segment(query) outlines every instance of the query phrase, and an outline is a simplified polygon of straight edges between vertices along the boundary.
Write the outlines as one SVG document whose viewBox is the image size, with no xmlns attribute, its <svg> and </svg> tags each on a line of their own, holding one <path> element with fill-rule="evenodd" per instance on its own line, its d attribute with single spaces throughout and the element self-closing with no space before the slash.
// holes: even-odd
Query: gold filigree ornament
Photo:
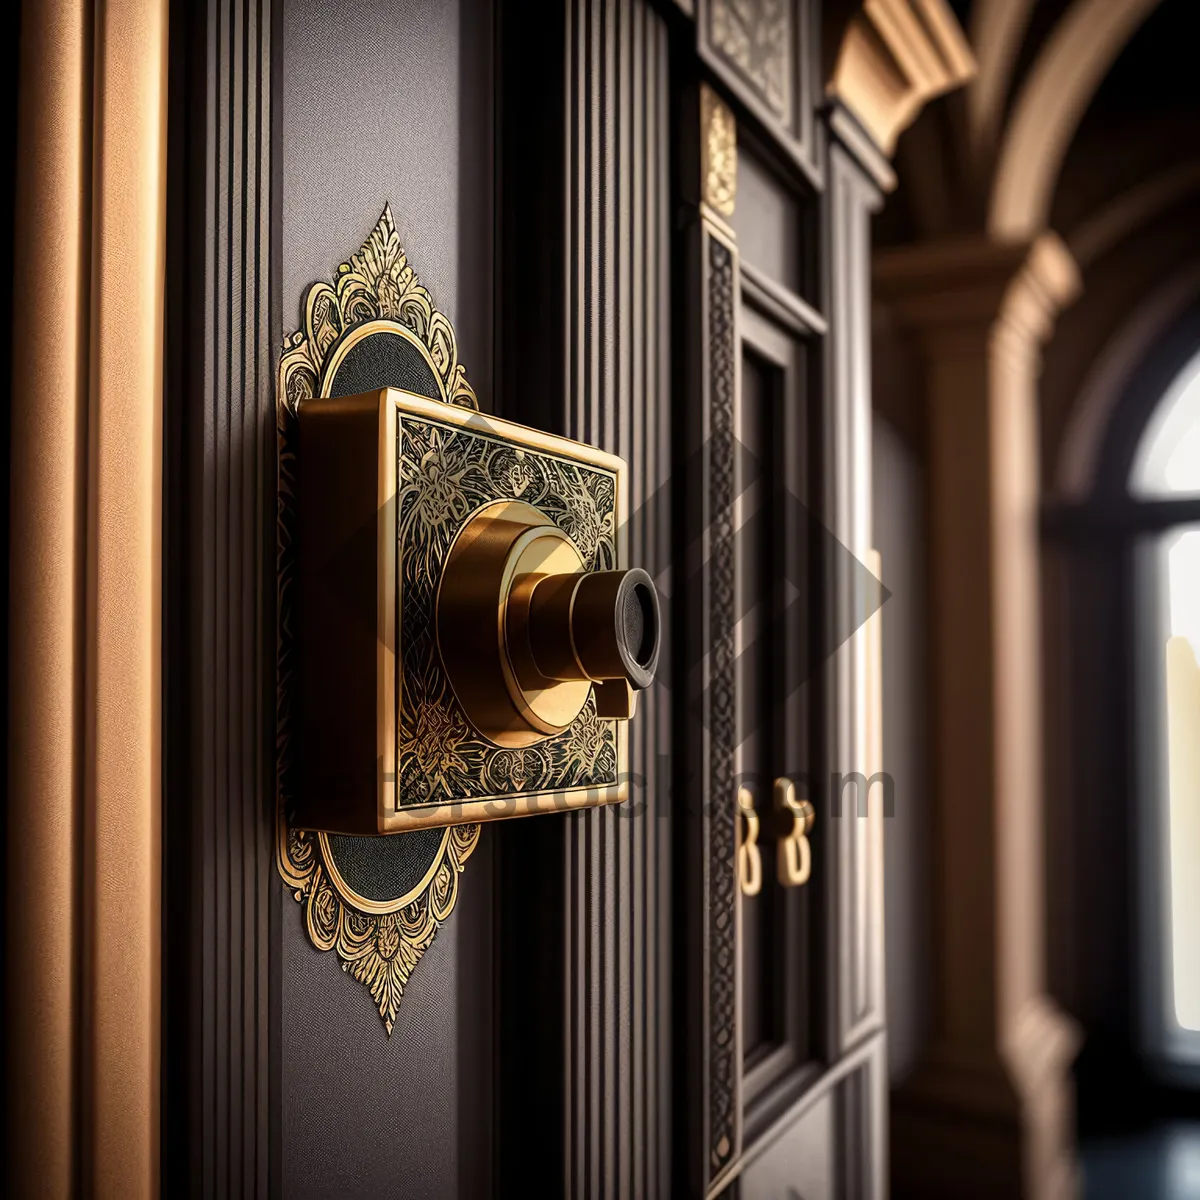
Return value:
<svg viewBox="0 0 1200 1200">
<path fill-rule="evenodd" d="M 731 217 L 735 208 L 737 185 L 737 127 L 733 113 L 724 101 L 705 83 L 700 90 L 702 137 L 701 141 L 703 201 L 723 218 Z"/>
<path fill-rule="evenodd" d="M 344 970 L 367 988 L 390 1037 L 407 981 L 456 903 L 459 875 L 479 840 L 480 826 L 467 824 L 378 838 L 352 838 L 292 829 L 288 823 L 288 796 L 292 793 L 294 720 L 292 712 L 296 659 L 291 620 L 296 561 L 292 532 L 295 526 L 296 412 L 307 397 L 347 395 L 374 387 L 401 386 L 439 401 L 475 410 L 479 405 L 458 359 L 454 328 L 419 281 L 400 242 L 389 207 L 357 253 L 339 266 L 332 283 L 315 282 L 307 290 L 301 307 L 302 329 L 286 337 L 278 375 L 277 628 L 277 763 L 276 860 L 280 875 L 303 909 L 308 936 L 317 950 L 335 950 Z M 363 354 L 365 340 L 373 339 L 367 356 Z M 404 362 L 388 348 L 405 351 Z M 399 370 L 405 378 L 388 377 Z"/>
</svg>

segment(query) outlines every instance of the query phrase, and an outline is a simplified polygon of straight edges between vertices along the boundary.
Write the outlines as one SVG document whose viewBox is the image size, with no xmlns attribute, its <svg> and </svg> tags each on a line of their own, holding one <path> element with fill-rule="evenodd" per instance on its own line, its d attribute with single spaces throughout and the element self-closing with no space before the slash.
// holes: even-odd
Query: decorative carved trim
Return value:
<svg viewBox="0 0 1200 1200">
<path fill-rule="evenodd" d="M 738 1009 L 739 974 L 736 799 L 736 586 L 734 544 L 734 424 L 737 399 L 736 330 L 737 254 L 733 248 L 711 234 L 706 238 L 707 306 L 705 327 L 710 435 L 708 491 L 710 539 L 708 641 L 712 671 L 706 686 L 711 816 L 707 821 L 706 888 L 706 975 L 709 998 L 707 1038 L 708 1082 L 708 1147 L 711 1183 L 740 1153 L 741 1046 Z"/>
<path fill-rule="evenodd" d="M 420 283 L 400 243 L 390 209 L 386 204 L 377 224 L 357 253 L 339 266 L 333 283 L 315 282 L 308 288 L 302 306 L 304 328 L 284 340 L 286 349 L 280 364 L 279 402 L 281 427 L 286 416 L 294 416 L 301 399 L 319 394 L 332 358 L 331 349 L 350 328 L 371 320 L 382 319 L 403 326 L 417 335 L 428 351 L 442 382 L 444 401 L 478 410 L 477 397 L 465 377 L 465 368 L 458 362 L 455 334 L 449 319 L 433 306 L 429 292 Z"/>
<path fill-rule="evenodd" d="M 792 107 L 793 0 L 710 0 L 709 15 L 710 44 L 746 79 L 769 109 L 779 117 L 786 118 Z"/>
<path fill-rule="evenodd" d="M 975 73 L 976 63 L 968 41 L 946 0 L 867 0 L 846 28 L 832 77 L 827 86 L 828 94 L 845 104 L 884 153 L 890 156 L 900 133 L 912 123 L 929 100 L 965 84 Z"/>
<path fill-rule="evenodd" d="M 731 217 L 735 209 L 737 180 L 737 132 L 736 121 L 730 109 L 708 85 L 702 85 L 700 91 L 701 125 L 701 172 L 703 201 L 723 217 Z"/>
<path fill-rule="evenodd" d="M 810 51 L 820 40 L 820 5 L 817 0 L 697 0 L 695 26 L 697 57 L 722 85 L 761 125 L 771 143 L 786 154 L 814 188 L 820 191 L 823 177 L 823 158 L 814 120 L 821 91 L 818 58 Z"/>
<path fill-rule="evenodd" d="M 361 249 L 338 267 L 333 283 L 315 282 L 308 288 L 301 306 L 304 328 L 287 337 L 279 368 L 277 400 L 278 449 L 277 748 L 276 860 L 280 875 L 303 908 L 311 942 L 320 950 L 335 949 L 344 970 L 369 989 L 389 1037 L 408 978 L 455 906 L 459 875 L 479 839 L 479 825 L 456 825 L 438 844 L 418 891 L 391 912 L 366 911 L 361 899 L 340 883 L 330 838 L 291 829 L 287 821 L 288 783 L 292 769 L 293 721 L 291 711 L 295 654 L 289 613 L 297 562 L 291 533 L 294 526 L 297 406 L 304 398 L 325 394 L 343 341 L 363 324 L 396 325 L 417 337 L 435 367 L 441 401 L 476 410 L 477 400 L 458 358 L 454 328 L 419 281 L 400 242 L 387 205 Z"/>
<path fill-rule="evenodd" d="M 457 898 L 458 877 L 479 839 L 479 825 L 450 826 L 430 882 L 409 904 L 394 912 L 369 915 L 352 906 L 331 878 L 327 839 L 290 828 L 282 818 L 277 821 L 279 871 L 298 902 L 303 903 L 306 928 L 317 950 L 335 949 L 344 970 L 368 988 L 390 1037 L 407 980 L 434 938 L 441 923 L 449 917 Z"/>
</svg>

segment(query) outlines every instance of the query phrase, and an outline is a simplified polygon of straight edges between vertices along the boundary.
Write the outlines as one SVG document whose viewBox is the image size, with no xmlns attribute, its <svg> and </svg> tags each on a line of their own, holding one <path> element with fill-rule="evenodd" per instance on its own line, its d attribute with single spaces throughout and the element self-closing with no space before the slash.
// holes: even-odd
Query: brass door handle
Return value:
<svg viewBox="0 0 1200 1200">
<path fill-rule="evenodd" d="M 653 683 L 663 633 L 655 584 L 644 569 L 625 569 L 623 525 L 629 471 L 621 460 L 570 440 L 538 433 L 434 397 L 383 387 L 356 396 L 302 397 L 296 409 L 297 466 L 295 507 L 295 601 L 282 602 L 298 623 L 296 670 L 285 666 L 297 694 L 296 786 L 287 803 L 294 828 L 351 834 L 388 833 L 615 802 L 629 794 L 628 735 L 616 725 L 633 717 L 636 694 Z M 406 336 L 385 339 L 414 349 L 414 370 L 429 368 L 404 325 L 392 322 Z"/>
<path fill-rule="evenodd" d="M 811 847 L 807 835 L 811 830 L 815 821 L 815 809 L 809 800 L 796 800 L 795 787 L 791 780 L 782 777 L 775 780 L 774 787 L 775 808 L 788 824 L 777 843 L 777 877 L 782 886 L 801 886 L 807 882 L 811 874 Z"/>
<path fill-rule="evenodd" d="M 656 588 L 644 569 L 588 571 L 576 546 L 548 516 L 523 501 L 505 500 L 483 507 L 462 528 L 447 559 L 437 592 L 437 639 L 449 679 L 469 721 L 491 741 L 503 747 L 520 748 L 564 732 L 579 716 L 593 690 L 599 717 L 630 720 L 637 692 L 652 683 L 660 645 L 660 616 Z"/>
<path fill-rule="evenodd" d="M 749 788 L 743 786 L 738 788 L 737 805 L 740 817 L 745 823 L 745 836 L 739 840 L 737 859 L 739 884 L 743 895 L 754 896 L 762 890 L 762 868 L 761 853 L 758 843 L 760 823 L 754 808 L 753 795 Z"/>
</svg>

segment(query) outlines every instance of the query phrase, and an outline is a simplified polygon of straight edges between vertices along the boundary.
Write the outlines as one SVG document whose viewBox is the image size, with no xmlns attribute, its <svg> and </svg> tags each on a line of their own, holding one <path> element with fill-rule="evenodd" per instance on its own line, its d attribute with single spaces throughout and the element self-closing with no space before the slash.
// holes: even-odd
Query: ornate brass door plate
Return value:
<svg viewBox="0 0 1200 1200">
<path fill-rule="evenodd" d="M 461 874 L 487 820 L 621 801 L 634 688 L 648 683 L 657 653 L 658 605 L 645 572 L 624 572 L 625 464 L 585 446 L 482 415 L 459 359 L 453 327 L 417 279 L 386 208 L 366 241 L 330 281 L 311 284 L 301 306 L 303 328 L 285 339 L 277 397 L 278 505 L 277 562 L 277 867 L 304 912 L 307 933 L 317 950 L 335 949 L 343 968 L 368 988 L 389 1036 L 410 974 L 455 905 Z M 518 527 L 489 596 L 440 593 L 443 576 L 469 581 L 491 568 L 485 549 L 514 521 Z M 307 739 L 337 722 L 355 752 L 324 778 Z M 510 710 L 474 693 L 474 658 L 498 665 Z M 321 457 L 346 435 L 358 440 L 333 489 L 307 486 L 331 465 Z M 306 561 L 300 529 L 324 529 L 323 561 Z M 316 670 L 327 694 L 309 709 L 303 676 Z M 597 636 L 576 618 L 607 611 L 607 625 Z M 324 589 L 328 623 L 301 601 Z M 524 637 L 529 652 L 508 653 Z"/>
<path fill-rule="evenodd" d="M 566 679 L 567 667 L 555 667 L 556 676 L 518 689 L 506 652 L 528 584 L 559 570 L 566 582 L 618 587 L 642 573 L 623 572 L 625 466 L 619 459 L 570 441 L 393 388 L 356 396 L 307 400 L 300 405 L 299 593 L 301 766 L 290 812 L 297 827 L 358 834 L 391 833 L 617 802 L 625 798 L 626 722 L 598 714 L 609 699 L 601 663 L 586 678 Z M 618 700 L 631 694 L 623 676 Z M 572 594 L 576 612 L 587 598 Z M 530 597 L 520 612 L 529 619 Z"/>
</svg>

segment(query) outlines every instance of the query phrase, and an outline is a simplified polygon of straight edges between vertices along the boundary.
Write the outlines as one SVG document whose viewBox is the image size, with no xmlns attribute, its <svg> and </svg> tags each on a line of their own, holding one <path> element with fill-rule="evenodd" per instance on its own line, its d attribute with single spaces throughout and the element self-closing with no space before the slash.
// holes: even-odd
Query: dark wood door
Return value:
<svg viewBox="0 0 1200 1200">
<path fill-rule="evenodd" d="M 878 815 L 842 798 L 842 775 L 869 774 L 869 646 L 848 613 L 870 609 L 866 352 L 868 217 L 877 195 L 860 139 L 844 114 L 822 110 L 817 5 L 568 0 L 562 2 L 190 0 L 173 13 L 168 438 L 167 772 L 165 1170 L 172 1188 L 207 1195 L 881 1196 L 885 1153 Z M 389 1035 L 369 988 L 340 950 L 318 950 L 308 894 L 276 872 L 277 650 L 289 635 L 277 625 L 277 366 L 296 329 L 319 338 L 320 322 L 300 309 L 310 283 L 331 283 L 375 228 L 386 204 L 410 264 L 455 329 L 458 356 L 483 409 L 620 454 L 631 466 L 630 560 L 652 571 L 663 597 L 668 650 L 632 727 L 630 800 L 618 807 L 489 824 L 462 865 L 456 901 L 406 978 Z M 788 887 L 775 862 L 794 825 L 772 807 L 781 778 L 816 808 L 808 882 Z M 757 849 L 762 888 L 741 888 L 738 861 Z M 736 800 L 749 787 L 760 825 L 754 847 Z M 399 871 L 404 850 L 379 851 Z"/>
<path fill-rule="evenodd" d="M 313 282 L 334 284 L 390 206 L 400 244 L 436 307 L 452 321 L 468 379 L 486 407 L 494 394 L 493 277 L 494 152 L 493 14 L 490 4 L 391 0 L 349 7 L 320 0 L 180 5 L 173 15 L 173 257 L 170 368 L 177 385 L 169 403 L 169 531 L 183 552 L 169 594 L 172 644 L 168 754 L 169 787 L 191 813 L 168 821 L 166 1172 L 173 1191 L 301 1196 L 488 1194 L 493 1170 L 493 839 L 481 838 L 461 876 L 453 913 L 429 939 L 396 923 L 400 953 L 420 954 L 396 1010 L 314 942 L 306 884 L 282 879 L 276 869 L 276 648 L 289 634 L 276 625 L 276 378 L 282 350 L 312 328 L 302 304 Z M 386 898 L 429 857 L 426 834 L 382 841 L 375 855 L 338 849 L 352 885 Z M 381 363 L 361 387 L 406 384 Z"/>
</svg>

